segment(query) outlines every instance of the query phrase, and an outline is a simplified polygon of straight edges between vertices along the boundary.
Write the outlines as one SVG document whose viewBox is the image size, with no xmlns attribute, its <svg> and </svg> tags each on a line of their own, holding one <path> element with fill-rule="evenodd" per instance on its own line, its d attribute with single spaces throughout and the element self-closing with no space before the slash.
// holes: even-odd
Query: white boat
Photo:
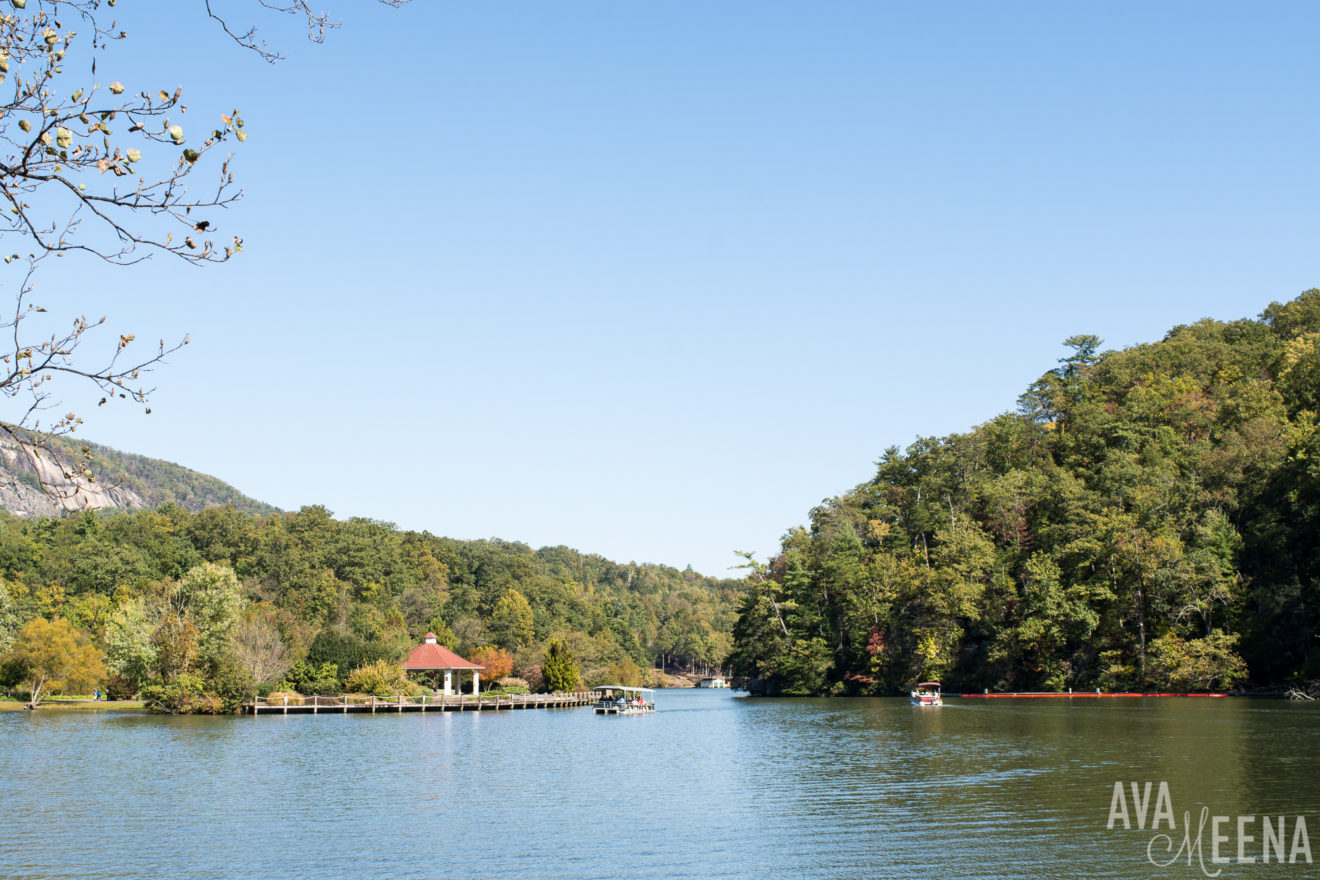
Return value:
<svg viewBox="0 0 1320 880">
<path fill-rule="evenodd" d="M 922 682 L 917 685 L 910 695 L 912 705 L 929 706 L 942 706 L 941 687 L 940 682 Z"/>
<path fill-rule="evenodd" d="M 653 689 L 615 685 L 606 685 L 593 688 L 591 692 L 595 695 L 594 712 L 599 715 L 637 715 L 654 713 L 656 709 Z"/>
</svg>

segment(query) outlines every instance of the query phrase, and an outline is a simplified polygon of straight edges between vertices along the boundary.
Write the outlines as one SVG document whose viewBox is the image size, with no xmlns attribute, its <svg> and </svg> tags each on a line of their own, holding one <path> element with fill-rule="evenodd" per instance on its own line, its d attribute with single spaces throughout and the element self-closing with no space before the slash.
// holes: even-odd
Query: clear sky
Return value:
<svg viewBox="0 0 1320 880">
<path fill-rule="evenodd" d="M 396 11 L 361 0 L 323 0 L 344 25 L 321 46 L 308 45 L 295 22 L 231 0 L 235 21 L 256 23 L 289 58 L 273 67 L 228 43 L 194 3 L 119 2 L 129 39 L 97 71 L 136 90 L 184 86 L 190 132 L 210 128 L 219 113 L 240 108 L 250 136 L 234 160 L 247 197 L 219 221 L 221 235 L 242 234 L 247 250 L 226 266 L 197 269 L 160 259 L 122 270 L 70 259 L 41 278 L 47 308 L 108 314 L 111 328 L 147 339 L 192 333 L 193 343 L 157 374 L 151 416 L 126 406 L 96 410 L 93 390 L 65 385 L 64 402 L 87 417 L 86 438 L 208 472 L 286 510 L 309 504 L 460 538 L 497 537 L 726 574 L 737 549 L 767 555 L 812 506 L 869 478 L 885 447 L 966 429 L 1014 406 L 1017 395 L 1061 356 L 1064 337 L 1095 332 L 1112 348 L 1157 339 L 1174 324 L 1249 316 L 1320 282 L 1320 6 L 1312 2 L 1230 3 L 539 2 L 461 3 L 421 0 Z"/>
</svg>

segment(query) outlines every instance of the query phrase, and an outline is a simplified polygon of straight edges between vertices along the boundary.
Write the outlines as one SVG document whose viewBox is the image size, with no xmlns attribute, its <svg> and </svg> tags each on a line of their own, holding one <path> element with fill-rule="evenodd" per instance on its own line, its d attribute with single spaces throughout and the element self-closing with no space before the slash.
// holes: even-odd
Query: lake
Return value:
<svg viewBox="0 0 1320 880">
<path fill-rule="evenodd" d="M 751 699 L 723 691 L 660 691 L 655 716 L 597 717 L 587 709 L 441 714 L 172 718 L 140 714 L 0 713 L 0 877 L 47 878 L 409 877 L 424 878 L 1146 878 L 1207 876 L 1293 878 L 1318 876 L 1300 848 L 1305 841 L 1320 859 L 1320 705 L 1241 699 L 978 700 L 949 698 L 944 707 L 917 709 L 898 699 Z M 1184 842 L 1184 813 L 1190 816 L 1194 840 L 1202 806 L 1209 808 L 1200 856 L 1162 867 Z M 1264 817 L 1275 836 L 1283 819 L 1285 863 L 1260 863 Z M 1176 819 L 1176 831 L 1151 829 L 1157 806 Z M 1217 845 L 1228 864 L 1211 863 L 1212 831 L 1228 837 Z M 1128 829 L 1118 817 L 1114 783 L 1122 782 Z M 1238 844 L 1256 863 L 1238 864 Z"/>
</svg>

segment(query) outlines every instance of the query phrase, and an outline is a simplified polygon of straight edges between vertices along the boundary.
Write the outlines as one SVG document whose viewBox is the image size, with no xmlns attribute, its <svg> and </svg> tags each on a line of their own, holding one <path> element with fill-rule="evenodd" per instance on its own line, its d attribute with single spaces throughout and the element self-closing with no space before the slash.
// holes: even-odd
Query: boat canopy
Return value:
<svg viewBox="0 0 1320 880">
<path fill-rule="evenodd" d="M 922 682 L 917 685 L 918 688 L 940 688 L 941 684 L 938 682 Z"/>
<path fill-rule="evenodd" d="M 645 693 L 647 694 L 654 693 L 654 689 L 617 685 L 603 685 L 592 688 L 592 692 L 609 692 L 616 691 L 638 693 Z"/>
</svg>

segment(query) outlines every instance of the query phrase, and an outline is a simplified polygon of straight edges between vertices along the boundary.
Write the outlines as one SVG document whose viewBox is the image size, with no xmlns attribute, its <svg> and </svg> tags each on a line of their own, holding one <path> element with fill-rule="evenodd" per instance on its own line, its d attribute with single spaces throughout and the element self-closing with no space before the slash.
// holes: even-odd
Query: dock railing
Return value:
<svg viewBox="0 0 1320 880">
<path fill-rule="evenodd" d="M 503 710 L 534 708 L 551 708 L 592 705 L 592 695 L 588 690 L 550 694 L 502 694 L 492 695 L 448 694 L 399 695 L 384 697 L 371 695 L 349 694 L 332 696 L 318 695 L 283 695 L 274 699 L 255 699 L 243 704 L 242 711 L 249 714 L 309 714 L 361 712 L 402 712 Z"/>
</svg>

